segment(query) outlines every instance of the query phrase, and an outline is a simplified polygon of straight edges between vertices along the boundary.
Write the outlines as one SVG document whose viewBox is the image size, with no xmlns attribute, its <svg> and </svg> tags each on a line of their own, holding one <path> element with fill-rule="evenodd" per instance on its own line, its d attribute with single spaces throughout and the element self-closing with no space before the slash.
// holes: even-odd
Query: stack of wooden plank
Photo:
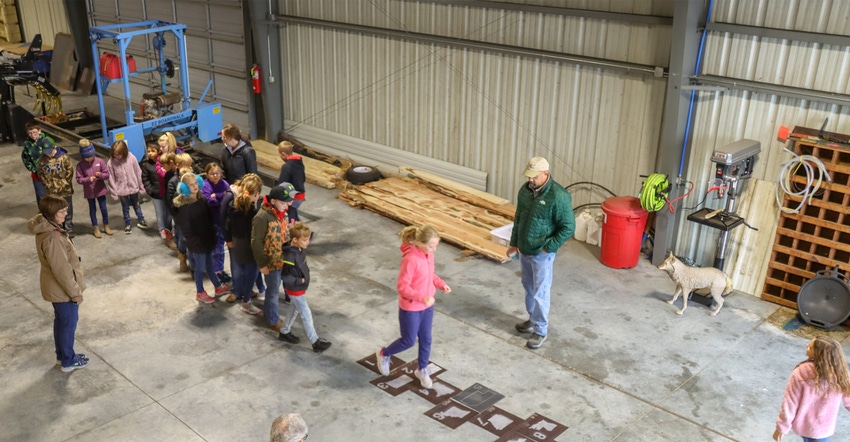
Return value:
<svg viewBox="0 0 850 442">
<path fill-rule="evenodd" d="M 13 43 L 22 41 L 20 28 L 17 11 L 14 0 L 0 0 L 0 37 L 3 41 Z"/>
<path fill-rule="evenodd" d="M 468 249 L 494 261 L 501 262 L 510 261 L 506 256 L 507 247 L 493 242 L 489 231 L 512 223 L 515 207 L 505 200 L 415 169 L 401 168 L 401 172 L 406 172 L 415 179 L 395 177 L 383 179 L 341 192 L 340 197 L 351 205 L 363 207 L 406 224 L 429 224 L 438 229 L 443 240 L 460 247 Z"/>
</svg>

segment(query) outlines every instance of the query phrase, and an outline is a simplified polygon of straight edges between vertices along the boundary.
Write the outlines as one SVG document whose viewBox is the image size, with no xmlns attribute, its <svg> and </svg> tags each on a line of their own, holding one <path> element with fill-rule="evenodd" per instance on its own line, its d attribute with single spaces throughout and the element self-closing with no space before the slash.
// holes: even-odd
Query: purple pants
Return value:
<svg viewBox="0 0 850 442">
<path fill-rule="evenodd" d="M 417 336 L 419 340 L 419 346 L 418 365 L 420 369 L 426 368 L 429 363 L 430 351 L 432 339 L 432 326 L 434 310 L 433 306 L 421 311 L 406 311 L 399 308 L 399 322 L 401 337 L 383 349 L 383 355 L 389 357 L 411 348 L 416 342 Z"/>
</svg>

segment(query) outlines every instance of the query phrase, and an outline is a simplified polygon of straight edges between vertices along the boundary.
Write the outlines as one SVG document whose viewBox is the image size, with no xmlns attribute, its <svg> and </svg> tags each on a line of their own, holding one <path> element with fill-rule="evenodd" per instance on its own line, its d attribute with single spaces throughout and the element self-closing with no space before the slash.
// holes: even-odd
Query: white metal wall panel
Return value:
<svg viewBox="0 0 850 442">
<path fill-rule="evenodd" d="M 651 172 L 656 149 L 665 81 L 552 62 L 354 34 L 295 24 L 282 28 L 287 92 L 284 101 L 286 118 L 308 125 L 490 173 L 489 191 L 511 200 L 522 182 L 521 169 L 531 156 L 542 155 L 550 158 L 555 179 L 565 185 L 577 181 L 594 181 L 620 194 L 638 193 L 641 175 Z M 577 195 L 576 204 L 602 201 L 598 195 Z"/>
<path fill-rule="evenodd" d="M 42 40 L 44 45 L 53 46 L 56 33 L 70 33 L 70 29 L 64 2 L 64 0 L 43 0 L 33 1 L 18 1 L 17 6 L 21 21 L 21 35 L 24 41 L 30 42 L 36 34 L 42 34 Z"/>
<path fill-rule="evenodd" d="M 572 16 L 549 15 L 519 11 L 453 6 L 427 2 L 396 0 L 372 1 L 330 0 L 317 2 L 312 0 L 283 1 L 282 10 L 291 15 L 362 25 L 494 43 L 657 66 L 667 66 L 670 46 L 670 27 L 666 26 L 590 19 Z"/>
</svg>

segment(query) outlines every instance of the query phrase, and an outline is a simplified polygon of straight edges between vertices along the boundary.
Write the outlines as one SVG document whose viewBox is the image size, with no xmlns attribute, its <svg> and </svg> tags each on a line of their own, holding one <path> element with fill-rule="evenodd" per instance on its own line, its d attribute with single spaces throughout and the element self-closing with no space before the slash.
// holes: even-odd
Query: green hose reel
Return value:
<svg viewBox="0 0 850 442">
<path fill-rule="evenodd" d="M 652 212 L 656 212 L 662 209 L 667 201 L 668 194 L 670 185 L 666 175 L 658 173 L 653 173 L 647 177 L 643 184 L 640 194 L 640 202 L 642 207 L 646 210 Z"/>
</svg>

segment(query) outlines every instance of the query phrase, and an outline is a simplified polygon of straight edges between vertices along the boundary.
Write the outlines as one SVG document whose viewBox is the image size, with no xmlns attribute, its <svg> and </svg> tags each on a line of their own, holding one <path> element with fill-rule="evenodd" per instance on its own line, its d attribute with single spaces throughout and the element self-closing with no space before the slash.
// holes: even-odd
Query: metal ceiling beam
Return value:
<svg viewBox="0 0 850 442">
<path fill-rule="evenodd" d="M 434 3 L 455 6 L 502 10 L 511 10 L 523 12 L 538 13 L 550 15 L 571 16 L 591 19 L 649 24 L 672 26 L 673 18 L 669 17 L 648 15 L 619 13 L 614 12 L 586 10 L 532 5 L 479 0 L 432 0 L 428 1 L 419 1 L 422 3 Z"/>
<path fill-rule="evenodd" d="M 397 30 L 338 22 L 285 15 L 273 15 L 273 20 L 261 22 L 265 25 L 278 26 L 284 23 L 299 24 L 367 35 L 397 39 L 410 40 L 428 44 L 436 44 L 464 48 L 508 55 L 525 57 L 581 65 L 591 67 L 657 77 L 666 76 L 666 70 L 661 67 L 569 54 L 479 41 Z"/>
<path fill-rule="evenodd" d="M 788 86 L 783 86 L 774 84 L 710 75 L 702 75 L 698 76 L 691 76 L 690 80 L 701 85 L 717 86 L 730 89 L 745 90 L 758 93 L 818 102 L 843 106 L 850 106 L 850 95 Z"/>
<path fill-rule="evenodd" d="M 850 46 L 850 36 L 818 33 L 763 27 L 717 22 L 707 24 L 706 29 L 713 32 L 723 32 L 786 40 L 815 43 L 827 45 L 845 46 Z"/>
</svg>

